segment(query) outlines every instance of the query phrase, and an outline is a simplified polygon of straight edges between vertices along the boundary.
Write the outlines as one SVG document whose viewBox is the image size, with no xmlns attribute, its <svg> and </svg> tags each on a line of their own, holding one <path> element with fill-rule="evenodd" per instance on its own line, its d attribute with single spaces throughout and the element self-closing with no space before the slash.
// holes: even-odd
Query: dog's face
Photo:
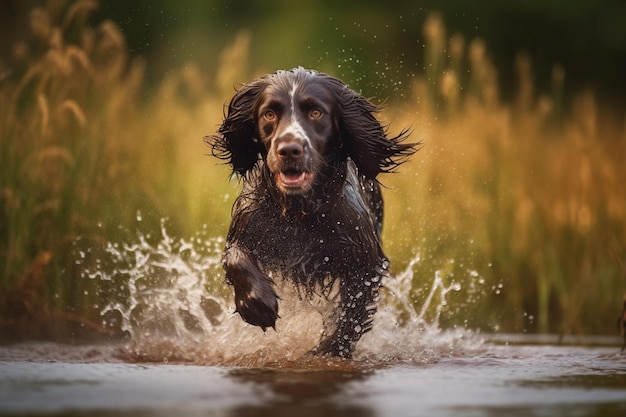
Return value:
<svg viewBox="0 0 626 417">
<path fill-rule="evenodd" d="M 269 74 L 241 87 L 229 103 L 226 116 L 216 135 L 204 138 L 212 149 L 213 155 L 228 162 L 235 173 L 246 179 L 255 168 L 260 166 L 259 161 L 265 160 L 273 181 L 280 192 L 287 195 L 304 195 L 318 184 L 324 184 L 324 176 L 330 172 L 327 167 L 336 168 L 349 158 L 354 162 L 360 175 L 373 180 L 382 172 L 392 172 L 414 152 L 416 144 L 403 144 L 409 133 L 405 130 L 393 137 L 387 137 L 386 130 L 374 116 L 379 109 L 365 98 L 352 90 L 340 80 L 329 75 L 301 68 L 286 71 L 279 71 Z"/>
<path fill-rule="evenodd" d="M 258 138 L 265 147 L 267 154 L 267 165 L 273 177 L 276 186 L 283 194 L 301 194 L 307 192 L 312 186 L 324 162 L 324 158 L 339 146 L 340 137 L 335 116 L 336 102 L 331 89 L 324 81 L 322 77 L 311 75 L 303 78 L 290 77 L 282 79 L 280 83 L 270 83 L 260 94 L 254 116 L 256 121 Z"/>
</svg>

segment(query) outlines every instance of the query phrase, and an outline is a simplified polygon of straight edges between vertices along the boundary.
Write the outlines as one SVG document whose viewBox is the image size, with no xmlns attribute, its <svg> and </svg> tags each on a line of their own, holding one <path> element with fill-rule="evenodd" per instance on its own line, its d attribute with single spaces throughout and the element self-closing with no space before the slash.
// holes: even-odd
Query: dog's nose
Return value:
<svg viewBox="0 0 626 417">
<path fill-rule="evenodd" d="M 297 142 L 292 140 L 293 141 L 287 141 L 279 143 L 277 147 L 277 152 L 281 159 L 297 159 L 303 156 L 304 150 L 303 146 Z"/>
</svg>

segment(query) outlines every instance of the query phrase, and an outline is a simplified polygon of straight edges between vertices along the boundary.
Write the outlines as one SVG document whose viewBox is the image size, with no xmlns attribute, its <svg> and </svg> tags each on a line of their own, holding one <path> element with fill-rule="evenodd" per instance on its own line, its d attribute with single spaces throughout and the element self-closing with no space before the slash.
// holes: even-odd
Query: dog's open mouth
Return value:
<svg viewBox="0 0 626 417">
<path fill-rule="evenodd" d="M 295 192 L 299 191 L 306 190 L 312 182 L 314 176 L 312 173 L 303 171 L 296 169 L 291 168 L 285 170 L 278 173 L 277 180 L 278 186 L 286 191 Z"/>
</svg>

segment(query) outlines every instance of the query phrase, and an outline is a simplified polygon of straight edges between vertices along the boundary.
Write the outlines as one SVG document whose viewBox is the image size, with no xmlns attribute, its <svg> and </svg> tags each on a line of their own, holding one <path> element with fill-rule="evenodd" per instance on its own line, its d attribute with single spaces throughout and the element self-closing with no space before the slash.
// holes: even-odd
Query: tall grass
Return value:
<svg viewBox="0 0 626 417">
<path fill-rule="evenodd" d="M 441 16 L 432 15 L 423 30 L 427 43 L 424 73 L 418 76 L 408 101 L 390 102 L 382 117 L 398 127 L 413 125 L 416 140 L 423 139 L 427 145 L 396 175 L 385 176 L 387 212 L 384 234 L 386 251 L 398 270 L 419 252 L 422 260 L 416 264 L 415 303 L 421 302 L 436 271 L 462 284 L 462 290 L 453 295 L 441 323 L 492 330 L 573 333 L 612 333 L 625 287 L 613 254 L 626 260 L 626 194 L 622 192 L 626 171 L 620 168 L 626 149 L 626 129 L 603 122 L 602 107 L 588 91 L 569 103 L 563 102 L 565 70 L 555 66 L 552 90 L 545 95 L 534 91 L 531 58 L 521 54 L 518 63 L 518 96 L 514 103 L 500 101 L 497 78 L 485 41 L 448 37 Z M 171 72 L 156 86 L 144 83 L 144 61 L 129 56 L 124 37 L 114 23 L 107 21 L 93 27 L 87 23 L 96 3 L 85 0 L 69 3 L 52 1 L 47 9 L 34 9 L 31 14 L 31 38 L 15 46 L 16 64 L 0 70 L 0 287 L 0 325 L 5 335 L 46 336 L 80 332 L 84 327 L 100 330 L 97 306 L 103 303 L 94 282 L 81 278 L 77 257 L 88 263 L 109 243 L 132 238 L 137 229 L 156 232 L 163 217 L 171 234 L 191 235 L 205 223 L 214 236 L 224 235 L 238 184 L 228 181 L 228 169 L 209 157 L 201 137 L 213 133 L 221 120 L 223 103 L 232 95 L 232 85 L 258 75 L 246 67 L 250 34 L 244 31 L 224 50 L 215 69 L 203 72 L 193 63 Z M 213 80 L 203 74 L 210 72 L 217 74 Z"/>
<path fill-rule="evenodd" d="M 97 5 L 92 0 L 73 2 L 50 2 L 47 9 L 33 9 L 30 16 L 31 38 L 15 46 L 15 65 L 3 69 L 0 84 L 0 164 L 2 171 L 0 182 L 0 244 L 1 326 L 9 329 L 4 335 L 73 331 L 76 326 L 98 328 L 94 305 L 98 302 L 93 283 L 81 278 L 75 262 L 77 256 L 92 257 L 110 241 L 121 241 L 134 233 L 141 215 L 141 228 L 157 231 L 161 218 L 169 218 L 169 228 L 178 234 L 189 231 L 202 221 L 213 221 L 217 230 L 228 214 L 221 197 L 227 190 L 226 181 L 220 181 L 220 192 L 203 187 L 202 178 L 217 172 L 205 159 L 201 136 L 218 123 L 220 106 L 204 99 L 206 91 L 198 71 L 191 65 L 169 76 L 154 91 L 147 91 L 143 76 L 145 63 L 140 59 L 130 57 L 122 33 L 110 20 L 91 28 L 86 22 Z M 221 209 L 211 210 L 216 199 Z"/>
<path fill-rule="evenodd" d="M 417 246 L 429 260 L 421 264 L 427 277 L 436 269 L 447 268 L 454 279 L 462 281 L 465 288 L 450 305 L 458 306 L 449 317 L 451 324 L 474 324 L 487 329 L 565 333 L 612 333 L 625 286 L 611 251 L 616 250 L 620 259 L 626 258 L 626 195 L 622 190 L 626 171 L 620 167 L 626 151 L 626 125 L 617 125 L 604 115 L 591 90 L 584 92 L 570 103 L 563 103 L 565 70 L 559 66 L 554 67 L 552 89 L 546 95 L 536 92 L 533 85 L 531 57 L 520 53 L 517 61 L 518 95 L 513 103 L 501 103 L 497 83 L 497 72 L 489 60 L 485 42 L 473 39 L 465 49 L 463 41 L 454 35 L 448 42 L 440 15 L 431 15 L 425 26 L 425 36 L 433 48 L 427 49 L 427 69 L 440 68 L 436 73 L 426 71 L 413 87 L 421 103 L 411 109 L 416 134 L 427 143 L 402 174 L 385 180 L 390 186 L 387 236 L 392 258 L 405 259 Z M 391 119 L 402 118 L 403 104 L 390 110 Z M 484 281 L 481 289 L 476 288 L 473 272 L 478 272 Z M 564 117 L 565 107 L 571 108 L 569 115 Z M 476 290 L 483 295 L 476 301 Z"/>
</svg>

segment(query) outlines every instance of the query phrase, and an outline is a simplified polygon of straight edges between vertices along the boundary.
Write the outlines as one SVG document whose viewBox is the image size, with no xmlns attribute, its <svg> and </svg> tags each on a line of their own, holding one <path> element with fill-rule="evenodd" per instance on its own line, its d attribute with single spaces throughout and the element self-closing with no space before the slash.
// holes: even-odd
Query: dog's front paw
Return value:
<svg viewBox="0 0 626 417">
<path fill-rule="evenodd" d="M 236 290 L 235 295 L 236 312 L 239 313 L 243 320 L 247 323 L 261 327 L 264 331 L 269 327 L 275 328 L 275 322 L 278 317 L 278 298 L 267 278 L 260 278 L 251 280 L 248 288 Z"/>
</svg>

